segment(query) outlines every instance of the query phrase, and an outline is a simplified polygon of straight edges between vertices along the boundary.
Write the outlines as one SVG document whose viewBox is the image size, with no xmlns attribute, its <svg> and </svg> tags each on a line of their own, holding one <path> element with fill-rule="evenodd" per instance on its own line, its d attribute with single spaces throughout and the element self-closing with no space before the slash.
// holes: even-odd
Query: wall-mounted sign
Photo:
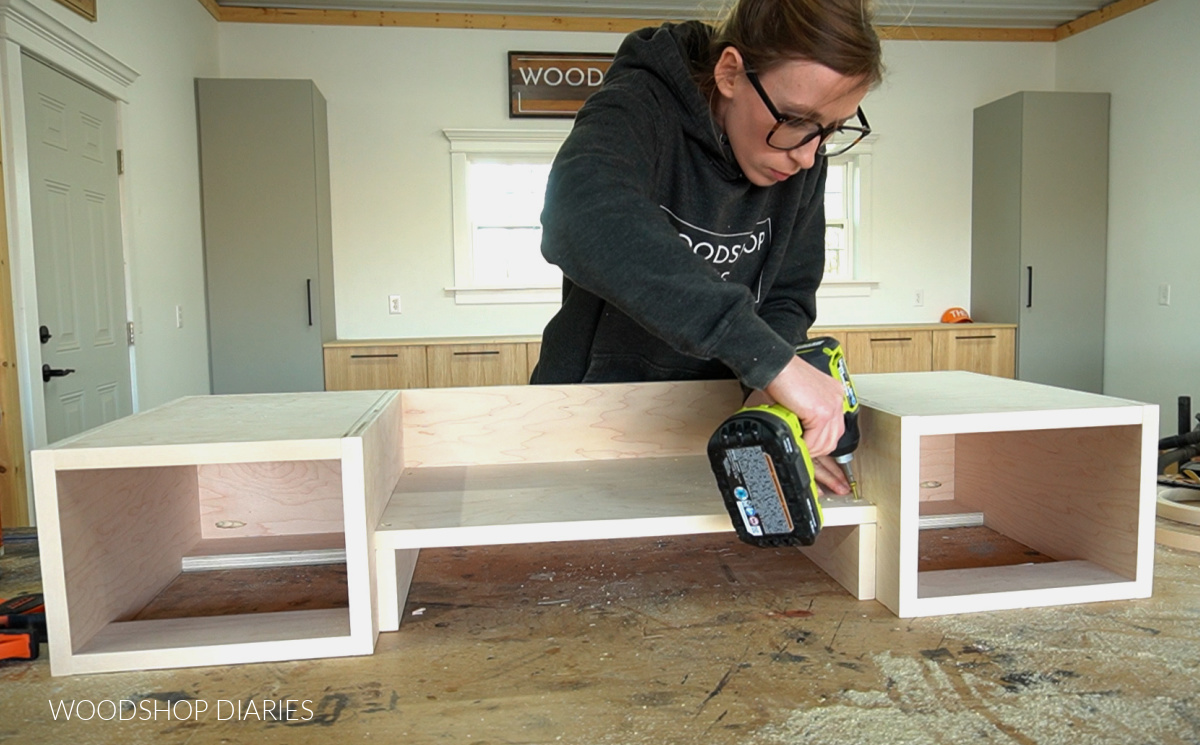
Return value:
<svg viewBox="0 0 1200 745">
<path fill-rule="evenodd" d="M 590 94 L 599 88 L 613 60 L 613 54 L 509 52 L 510 118 L 535 117 L 572 118 Z"/>
</svg>

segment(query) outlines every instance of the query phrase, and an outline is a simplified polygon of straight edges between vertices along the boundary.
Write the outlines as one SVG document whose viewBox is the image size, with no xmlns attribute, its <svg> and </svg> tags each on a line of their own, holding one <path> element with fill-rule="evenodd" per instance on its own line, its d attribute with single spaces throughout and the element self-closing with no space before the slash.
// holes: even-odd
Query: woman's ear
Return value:
<svg viewBox="0 0 1200 745">
<path fill-rule="evenodd" d="M 739 51 L 732 46 L 727 46 L 722 51 L 714 68 L 714 77 L 718 93 L 727 98 L 732 97 L 736 79 L 743 69 L 743 60 Z"/>
</svg>

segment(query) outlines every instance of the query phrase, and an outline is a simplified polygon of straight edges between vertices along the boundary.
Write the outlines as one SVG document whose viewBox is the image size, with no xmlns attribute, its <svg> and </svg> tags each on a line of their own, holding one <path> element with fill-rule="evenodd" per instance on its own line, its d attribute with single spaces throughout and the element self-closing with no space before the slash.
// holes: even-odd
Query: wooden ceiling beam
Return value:
<svg viewBox="0 0 1200 745">
<path fill-rule="evenodd" d="M 661 24 L 663 20 L 617 18 L 449 13 L 389 11 L 359 11 L 233 7 L 221 6 L 220 21 L 226 22 L 388 27 L 414 27 L 460 29 L 619 32 L 626 33 L 648 26 Z"/>
<path fill-rule="evenodd" d="M 200 4 L 218 21 L 220 21 L 222 9 L 215 0 L 199 0 Z"/>
<path fill-rule="evenodd" d="M 875 29 L 882 40 L 931 41 L 993 41 L 1016 42 L 1048 42 L 1054 40 L 1054 29 L 1007 28 L 987 27 L 968 28 L 964 27 L 915 26 L 879 26 Z"/>
<path fill-rule="evenodd" d="M 198 0 L 220 22 L 353 26 L 553 31 L 610 32 L 627 33 L 641 28 L 662 24 L 663 20 L 650 19 L 500 14 L 389 11 L 368 11 L 222 6 L 215 0 Z M 1039 42 L 1054 42 L 1082 32 L 1150 4 L 1156 0 L 1118 0 L 1111 4 L 1054 29 L 1008 28 L 985 27 L 877 26 L 880 38 L 890 40 Z"/>
<path fill-rule="evenodd" d="M 1087 30 L 1151 4 L 1156 0 L 1117 0 L 1117 1 L 1060 26 L 1054 30 L 1054 41 L 1059 41 Z"/>
</svg>

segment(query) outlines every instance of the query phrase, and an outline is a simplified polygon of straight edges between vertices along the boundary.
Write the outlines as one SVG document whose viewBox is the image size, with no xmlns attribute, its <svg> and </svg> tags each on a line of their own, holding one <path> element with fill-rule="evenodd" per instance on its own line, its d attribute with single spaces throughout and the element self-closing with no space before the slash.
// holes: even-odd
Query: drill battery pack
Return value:
<svg viewBox="0 0 1200 745">
<path fill-rule="evenodd" d="M 708 441 L 707 453 L 720 491 L 736 532 L 743 542 L 762 547 L 812 545 L 823 524 L 812 460 L 802 437 L 800 422 L 794 413 L 779 405 L 742 408 L 723 422 Z"/>
</svg>

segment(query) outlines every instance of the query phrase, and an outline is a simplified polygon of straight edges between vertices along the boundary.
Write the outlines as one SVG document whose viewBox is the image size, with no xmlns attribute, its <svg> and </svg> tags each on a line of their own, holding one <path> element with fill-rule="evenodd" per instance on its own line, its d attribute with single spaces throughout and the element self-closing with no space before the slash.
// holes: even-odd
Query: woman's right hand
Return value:
<svg viewBox="0 0 1200 745">
<path fill-rule="evenodd" d="M 798 357 L 793 357 L 786 367 L 767 385 L 765 392 L 775 401 L 796 414 L 801 421 L 805 443 L 812 456 L 826 455 L 834 450 L 844 431 L 843 401 L 845 393 L 841 382 L 822 372 Z"/>
</svg>

